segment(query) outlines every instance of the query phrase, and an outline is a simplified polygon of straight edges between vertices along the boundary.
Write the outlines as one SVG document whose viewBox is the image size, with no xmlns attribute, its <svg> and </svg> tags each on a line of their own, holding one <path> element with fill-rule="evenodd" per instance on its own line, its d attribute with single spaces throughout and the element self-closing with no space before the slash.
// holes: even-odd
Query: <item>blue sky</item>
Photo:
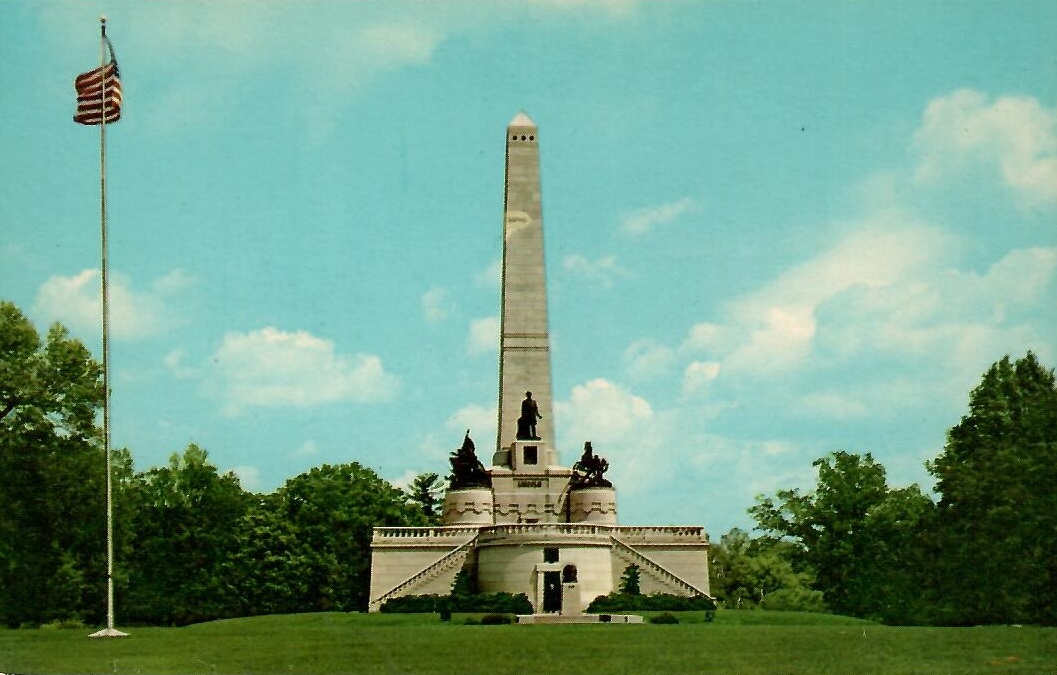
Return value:
<svg viewBox="0 0 1057 675">
<path fill-rule="evenodd" d="M 895 485 L 933 485 L 922 464 L 942 451 L 945 432 L 966 412 L 967 394 L 993 360 L 1033 349 L 1050 368 L 1057 362 L 1057 6 L 1047 2 L 538 2 L 513 3 L 173 2 L 0 2 L 0 111 L 6 123 L 0 171 L 0 296 L 25 310 L 41 330 L 59 320 L 98 352 L 98 132 L 73 124 L 73 76 L 98 64 L 98 14 L 107 13 L 124 85 L 124 118 L 107 133 L 113 303 L 113 436 L 145 470 L 195 441 L 249 489 L 269 490 L 312 466 L 356 460 L 399 482 L 424 471 L 442 472 L 467 427 L 486 462 L 494 444 L 505 125 L 522 109 L 539 124 L 557 442 L 564 463 L 575 461 L 585 440 L 610 461 L 623 524 L 704 524 L 714 536 L 747 525 L 754 494 L 813 484 L 812 460 L 836 449 L 875 453 Z"/>
</svg>

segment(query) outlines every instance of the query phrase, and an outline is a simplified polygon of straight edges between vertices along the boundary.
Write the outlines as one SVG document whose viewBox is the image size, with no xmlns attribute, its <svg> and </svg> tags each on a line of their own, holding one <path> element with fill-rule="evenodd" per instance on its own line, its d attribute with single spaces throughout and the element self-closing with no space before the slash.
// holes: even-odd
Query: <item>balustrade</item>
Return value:
<svg viewBox="0 0 1057 675">
<path fill-rule="evenodd" d="M 447 541 L 475 536 L 479 533 L 489 536 L 587 536 L 612 535 L 628 541 L 639 543 L 669 543 L 674 542 L 697 543 L 707 539 L 702 526 L 628 526 L 575 523 L 523 523 L 486 526 L 401 527 L 380 527 L 374 529 L 374 539 L 393 543 L 397 540 L 407 540 L 422 542 L 434 540 Z"/>
</svg>

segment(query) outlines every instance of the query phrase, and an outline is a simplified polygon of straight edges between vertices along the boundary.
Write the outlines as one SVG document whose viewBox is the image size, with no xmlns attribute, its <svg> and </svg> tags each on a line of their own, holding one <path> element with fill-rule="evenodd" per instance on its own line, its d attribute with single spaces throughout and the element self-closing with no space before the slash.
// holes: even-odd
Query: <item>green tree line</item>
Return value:
<svg viewBox="0 0 1057 675">
<path fill-rule="evenodd" d="M 372 527 L 429 524 L 419 493 L 414 499 L 357 463 L 321 466 L 290 479 L 271 495 L 245 492 L 234 473 L 222 473 L 210 462 L 206 450 L 192 444 L 162 467 L 136 472 L 127 449 L 113 450 L 116 604 L 119 623 L 177 625 L 212 619 L 270 613 L 365 610 L 368 600 Z M 101 624 L 105 613 L 105 466 L 102 437 L 95 418 L 103 400 L 101 369 L 85 347 L 56 324 L 43 340 L 17 306 L 0 301 L 0 625 L 38 625 L 59 620 Z"/>
<path fill-rule="evenodd" d="M 885 468 L 868 453 L 833 452 L 815 461 L 818 482 L 813 490 L 784 489 L 771 496 L 760 496 L 749 511 L 762 535 L 755 539 L 737 529 L 725 535 L 713 549 L 713 588 L 725 605 L 807 609 L 824 606 L 834 612 L 902 624 L 974 625 L 995 623 L 1057 625 L 1057 439 L 1057 391 L 1053 369 L 1047 370 L 1031 352 L 1014 362 L 1008 356 L 991 365 L 969 397 L 969 411 L 948 433 L 944 449 L 927 467 L 936 482 L 936 500 L 916 485 L 898 489 L 888 486 Z"/>
<path fill-rule="evenodd" d="M 1007 356 L 990 367 L 969 397 L 969 412 L 949 431 L 944 449 L 927 467 L 936 480 L 935 497 L 916 486 L 890 488 L 884 467 L 868 453 L 833 452 L 813 462 L 819 476 L 814 490 L 787 489 L 758 499 L 750 511 L 761 535 L 734 530 L 712 544 L 712 590 L 726 607 L 826 610 L 895 623 L 962 625 L 989 623 L 1057 624 L 1057 437 L 1057 388 L 1054 376 L 1030 353 L 1014 362 Z M 405 494 L 359 463 L 320 466 L 293 478 L 269 495 L 246 492 L 233 473 L 220 473 L 203 449 L 192 444 L 163 466 L 137 472 L 127 449 L 113 450 L 117 610 L 119 623 L 178 625 L 210 619 L 270 613 L 364 610 L 368 601 L 372 527 L 430 525 L 437 519 L 439 476 L 420 475 Z M 69 620 L 100 624 L 105 610 L 105 466 L 96 414 L 102 403 L 101 369 L 84 346 L 56 324 L 42 337 L 16 306 L 0 301 L 0 625 L 17 626 Z"/>
</svg>

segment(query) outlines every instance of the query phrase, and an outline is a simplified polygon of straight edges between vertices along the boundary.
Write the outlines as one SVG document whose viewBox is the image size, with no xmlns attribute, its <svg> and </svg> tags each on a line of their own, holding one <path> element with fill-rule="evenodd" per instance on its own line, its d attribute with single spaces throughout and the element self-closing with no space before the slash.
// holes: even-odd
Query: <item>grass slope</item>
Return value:
<svg viewBox="0 0 1057 675">
<path fill-rule="evenodd" d="M 215 622 L 179 628 L 135 628 L 127 639 L 91 640 L 83 630 L 0 630 L 0 673 L 37 673 L 266 674 L 393 673 L 481 675 L 521 675 L 525 673 L 626 673 L 645 674 L 714 673 L 892 673 L 1052 673 L 1057 662 L 1057 629 L 1023 627 L 939 628 L 888 627 L 844 617 L 764 611 L 720 611 L 714 623 L 702 623 L 700 614 L 683 614 L 679 625 L 472 626 L 441 622 L 429 615 L 313 614 L 263 617 Z"/>
</svg>

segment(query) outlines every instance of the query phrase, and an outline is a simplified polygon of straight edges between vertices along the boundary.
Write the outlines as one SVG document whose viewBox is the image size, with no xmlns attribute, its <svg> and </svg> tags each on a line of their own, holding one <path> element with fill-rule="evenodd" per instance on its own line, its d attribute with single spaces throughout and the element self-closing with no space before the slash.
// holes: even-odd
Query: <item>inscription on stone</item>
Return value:
<svg viewBox="0 0 1057 675">
<path fill-rule="evenodd" d="M 527 480 L 523 479 L 516 481 L 516 486 L 520 488 L 543 488 L 543 480 Z"/>
</svg>

